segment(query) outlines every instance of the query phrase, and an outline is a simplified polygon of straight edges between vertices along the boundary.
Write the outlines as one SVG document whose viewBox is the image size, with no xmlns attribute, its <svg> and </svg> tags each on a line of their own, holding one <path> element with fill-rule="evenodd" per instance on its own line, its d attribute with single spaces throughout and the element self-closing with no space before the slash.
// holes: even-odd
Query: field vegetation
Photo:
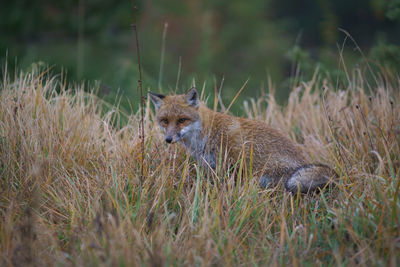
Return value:
<svg viewBox="0 0 400 267">
<path fill-rule="evenodd" d="M 289 265 L 296 266 L 319 265 L 323 266 L 352 265 L 397 266 L 400 261 L 400 79 L 390 71 L 372 71 L 368 68 L 347 69 L 345 79 L 337 84 L 317 71 L 309 81 L 294 78 L 288 102 L 282 107 L 275 99 L 274 87 L 270 83 L 259 99 L 249 99 L 242 104 L 245 116 L 264 121 L 284 132 L 303 146 L 312 160 L 332 166 L 339 175 L 334 187 L 325 188 L 320 194 L 292 195 L 281 187 L 261 190 L 249 167 L 239 161 L 234 172 L 223 168 L 211 172 L 196 164 L 179 145 L 167 145 L 153 120 L 154 114 L 147 100 L 144 111 L 144 152 L 142 156 L 139 126 L 140 114 L 127 114 L 119 110 L 118 105 L 107 104 L 95 95 L 96 89 L 66 83 L 62 74 L 54 75 L 47 69 L 35 69 L 10 76 L 6 70 L 0 88 L 0 266 L 49 265 L 105 266 L 166 265 L 208 266 Z M 203 98 L 211 108 L 224 109 L 216 96 L 203 93 Z"/>
</svg>

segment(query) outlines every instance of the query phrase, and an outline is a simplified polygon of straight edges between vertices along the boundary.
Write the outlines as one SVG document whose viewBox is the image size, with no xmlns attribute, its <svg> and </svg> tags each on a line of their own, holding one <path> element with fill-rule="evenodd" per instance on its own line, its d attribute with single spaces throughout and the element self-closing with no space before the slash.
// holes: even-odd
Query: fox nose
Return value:
<svg viewBox="0 0 400 267">
<path fill-rule="evenodd" d="M 167 143 L 171 143 L 173 139 L 171 136 L 167 136 L 165 139 L 165 140 Z"/>
</svg>

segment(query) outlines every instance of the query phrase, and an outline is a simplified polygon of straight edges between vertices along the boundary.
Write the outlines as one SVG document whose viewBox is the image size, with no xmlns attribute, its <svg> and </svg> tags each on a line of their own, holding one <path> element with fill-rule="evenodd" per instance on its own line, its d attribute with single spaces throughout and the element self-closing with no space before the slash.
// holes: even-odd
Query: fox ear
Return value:
<svg viewBox="0 0 400 267">
<path fill-rule="evenodd" d="M 200 103 L 199 96 L 197 89 L 194 87 L 193 86 L 186 94 L 186 100 L 188 104 L 196 108 L 198 107 Z"/>
<path fill-rule="evenodd" d="M 149 91 L 148 90 L 148 94 L 156 109 L 157 110 L 162 106 L 164 102 L 163 100 L 165 97 L 165 95 L 153 93 Z"/>
</svg>

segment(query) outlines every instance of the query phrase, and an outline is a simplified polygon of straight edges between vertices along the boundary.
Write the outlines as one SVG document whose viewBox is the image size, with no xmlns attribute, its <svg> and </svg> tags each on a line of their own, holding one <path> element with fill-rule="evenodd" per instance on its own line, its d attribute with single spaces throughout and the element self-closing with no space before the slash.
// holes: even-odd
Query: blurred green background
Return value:
<svg viewBox="0 0 400 267">
<path fill-rule="evenodd" d="M 182 92 L 189 88 L 194 79 L 200 89 L 205 82 L 208 92 L 213 92 L 215 83 L 219 87 L 223 78 L 223 100 L 227 106 L 248 78 L 250 79 L 238 102 L 249 97 L 258 97 L 269 80 L 274 84 L 279 101 L 284 102 L 290 89 L 296 66 L 300 66 L 300 78 L 309 79 L 318 65 L 321 74 L 329 79 L 338 80 L 344 75 L 339 65 L 339 51 L 343 46 L 346 35 L 338 29 L 343 29 L 349 33 L 373 64 L 399 72 L 400 66 L 400 0 L 254 0 L 250 1 L 236 0 L 169 0 L 143 1 L 133 1 L 137 8 L 137 16 L 145 92 L 149 89 L 156 92 Z M 98 94 L 108 101 L 114 102 L 117 95 L 121 96 L 121 107 L 129 112 L 137 109 L 139 101 L 137 89 L 138 69 L 134 34 L 130 26 L 133 22 L 132 1 L 88 0 L 44 0 L 38 1 L 15 0 L 0 2 L 0 53 L 3 70 L 6 59 L 11 70 L 15 68 L 27 70 L 39 62 L 52 66 L 52 73 L 59 73 L 61 69 L 67 72 L 68 81 L 100 84 Z M 355 48 L 354 42 L 346 40 L 343 50 L 344 58 L 349 67 L 364 64 L 365 60 Z"/>
</svg>

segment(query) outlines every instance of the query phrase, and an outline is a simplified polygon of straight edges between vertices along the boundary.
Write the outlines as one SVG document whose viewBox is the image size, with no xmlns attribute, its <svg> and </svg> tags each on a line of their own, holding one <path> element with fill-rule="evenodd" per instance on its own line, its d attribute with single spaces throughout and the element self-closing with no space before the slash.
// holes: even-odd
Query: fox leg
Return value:
<svg viewBox="0 0 400 267">
<path fill-rule="evenodd" d="M 302 193 L 310 192 L 318 188 L 324 187 L 333 177 L 337 177 L 337 175 L 332 169 L 325 165 L 317 165 L 310 164 L 312 165 L 306 165 L 301 167 L 294 172 L 286 181 L 285 186 L 287 190 L 293 193 L 297 193 L 299 191 Z"/>
<path fill-rule="evenodd" d="M 212 168 L 212 169 L 216 169 L 216 158 L 214 154 L 212 153 L 205 153 L 202 158 L 204 162 L 203 161 L 203 165 L 206 165 Z"/>
<path fill-rule="evenodd" d="M 259 184 L 260 188 L 264 189 L 267 188 L 271 188 L 276 187 L 279 183 L 279 178 L 278 180 L 275 176 L 271 176 L 264 174 L 260 176 Z"/>
<path fill-rule="evenodd" d="M 272 178 L 271 178 L 266 175 L 262 175 L 259 181 L 259 186 L 264 189 L 265 188 L 270 187 L 273 183 L 273 182 Z"/>
</svg>

